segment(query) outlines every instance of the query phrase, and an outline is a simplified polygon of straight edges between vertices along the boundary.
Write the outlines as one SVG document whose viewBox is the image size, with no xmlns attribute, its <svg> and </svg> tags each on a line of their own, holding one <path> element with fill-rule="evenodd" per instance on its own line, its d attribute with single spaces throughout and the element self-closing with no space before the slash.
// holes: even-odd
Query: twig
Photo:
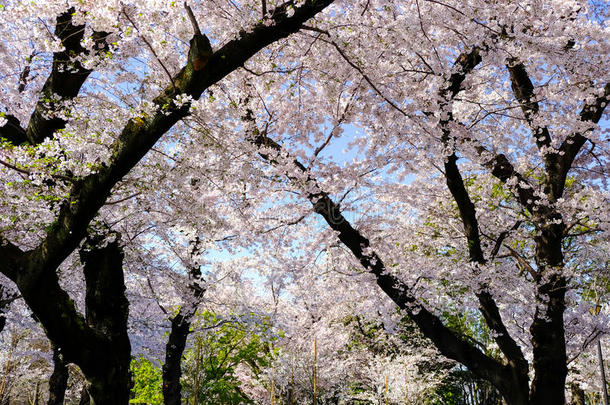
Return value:
<svg viewBox="0 0 610 405">
<path fill-rule="evenodd" d="M 327 146 L 334 135 L 334 131 L 337 129 L 338 125 L 335 125 L 331 131 L 330 131 L 328 136 L 324 142 L 318 147 L 315 150 L 313 155 L 312 162 L 316 159 L 320 152 Z"/>
<path fill-rule="evenodd" d="M 429 37 L 426 32 L 424 28 L 423 23 L 421 12 L 418 0 L 416 0 L 416 4 L 419 20 L 421 30 L 424 36 L 432 46 L 432 48 L 440 63 L 442 64 L 442 61 L 433 42 Z"/>
<path fill-rule="evenodd" d="M 309 166 L 314 162 L 319 154 L 329 143 L 333 137 L 335 132 L 340 126 L 344 121 L 350 106 L 356 95 L 356 91 L 354 91 L 344 110 L 337 122 L 332 129 L 329 134 L 325 141 L 315 150 L 312 158 L 310 159 Z M 337 102 L 339 104 L 340 97 Z M 357 88 L 361 85 L 359 84 Z"/>
<path fill-rule="evenodd" d="M 431 3 L 435 3 L 448 8 L 463 16 L 466 16 L 463 12 L 456 8 L 450 5 L 437 0 L 423 0 Z M 476 24 L 481 26 L 486 29 L 491 31 L 495 34 L 499 36 L 501 33 L 491 28 L 485 24 L 478 21 L 474 18 L 469 19 Z"/>
<path fill-rule="evenodd" d="M 137 192 L 135 193 L 130 195 L 126 197 L 114 201 L 106 202 L 105 205 L 109 205 L 118 204 L 122 202 L 126 201 L 141 194 L 141 192 Z"/>
<path fill-rule="evenodd" d="M 150 280 L 151 279 L 147 277 L 147 283 L 152 293 L 156 303 L 165 315 L 168 315 L 168 311 L 160 304 L 159 299 L 154 289 Z"/>
<path fill-rule="evenodd" d="M 333 45 L 343 59 L 353 68 L 358 71 L 376 93 L 380 96 L 392 107 L 398 111 L 404 116 L 408 117 L 408 114 L 397 105 L 380 91 L 375 85 L 372 81 L 364 72 L 361 68 L 351 61 L 339 46 L 331 38 L 327 42 Z M 324 30 L 319 29 L 314 27 L 303 25 L 302 29 L 308 30 L 324 34 L 330 38 L 329 32 Z"/>
<path fill-rule="evenodd" d="M 361 16 L 365 16 L 364 15 L 366 12 L 369 6 L 370 2 L 370 0 L 367 0 L 367 1 L 363 10 L 361 14 Z"/>
<path fill-rule="evenodd" d="M 258 72 L 252 70 L 248 68 L 244 65 L 245 66 L 241 66 L 245 71 L 253 75 L 257 76 L 261 76 L 267 74 L 275 73 L 279 73 L 284 74 L 291 73 L 301 68 L 302 67 L 291 68 L 287 69 L 269 70 Z"/>
<path fill-rule="evenodd" d="M 598 330 L 595 327 L 594 329 L 584 341 L 581 346 L 581 350 L 577 351 L 572 357 L 567 360 L 566 364 L 568 364 L 568 365 L 578 358 L 584 351 L 590 343 L 592 343 L 598 336 L 602 334 L 602 331 Z"/>
<path fill-rule="evenodd" d="M 0 164 L 1 164 L 6 167 L 14 170 L 20 173 L 29 175 L 32 173 L 30 172 L 13 165 L 0 159 Z"/>
<path fill-rule="evenodd" d="M 493 251 L 492 250 L 491 260 L 495 260 L 494 259 L 498 253 L 503 242 L 510 232 L 513 231 L 517 230 L 522 223 L 524 221 L 518 220 L 510 229 L 505 231 L 501 232 L 497 240 L 496 241 Z"/>
<path fill-rule="evenodd" d="M 20 168 L 5 161 L 0 159 L 0 164 L 6 167 L 16 171 L 23 174 L 29 175 L 33 174 L 33 173 L 25 169 Z M 66 176 L 55 174 L 51 174 L 49 175 L 53 178 L 59 179 L 73 183 L 74 179 L 71 178 Z"/>
<path fill-rule="evenodd" d="M 28 81 L 29 76 L 31 72 L 31 66 L 33 58 L 38 54 L 34 50 L 28 59 L 28 63 L 24 68 L 19 77 L 19 81 L 18 92 L 21 93 L 24 91 Z"/>
<path fill-rule="evenodd" d="M 285 226 L 288 226 L 295 225 L 301 222 L 302 220 L 306 218 L 306 215 L 301 216 L 295 220 L 286 222 L 282 222 L 282 223 L 276 226 L 260 232 L 261 234 L 265 234 L 273 231 Z"/>
<path fill-rule="evenodd" d="M 535 269 L 533 269 L 529 263 L 520 255 L 513 249 L 507 245 L 503 245 L 510 251 L 512 257 L 517 260 L 517 261 L 522 267 L 523 268 L 527 270 L 533 278 L 535 280 L 539 279 L 538 278 L 538 274 Z"/>
<path fill-rule="evenodd" d="M 139 29 L 135 23 L 130 17 L 124 8 L 121 10 L 127 19 L 134 27 L 138 31 L 140 37 L 148 47 L 153 55 L 166 73 L 169 78 L 171 83 L 174 88 L 176 88 L 173 78 L 169 71 L 159 57 L 150 42 L 146 38 L 143 34 L 141 34 Z"/>
</svg>

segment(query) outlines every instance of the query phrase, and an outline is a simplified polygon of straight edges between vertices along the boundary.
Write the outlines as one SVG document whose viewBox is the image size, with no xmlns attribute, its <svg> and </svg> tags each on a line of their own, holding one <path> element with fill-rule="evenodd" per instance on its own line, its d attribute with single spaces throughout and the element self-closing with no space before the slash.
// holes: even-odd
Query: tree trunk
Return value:
<svg viewBox="0 0 610 405">
<path fill-rule="evenodd" d="M 63 361 L 63 356 L 59 347 L 53 345 L 53 357 L 54 367 L 53 372 L 49 380 L 49 399 L 47 403 L 49 405 L 63 405 L 68 379 L 68 371 L 67 364 Z"/>
<path fill-rule="evenodd" d="M 113 368 L 105 367 L 101 367 L 97 376 L 88 379 L 87 391 L 89 395 L 91 405 L 95 405 L 128 404 L 130 393 L 129 369 L 118 365 Z"/>
<path fill-rule="evenodd" d="M 166 355 L 162 372 L 164 405 L 181 405 L 181 386 L 180 382 L 181 374 L 181 363 L 187 340 L 190 329 L 192 319 L 196 312 L 198 303 L 200 302 L 206 290 L 204 286 L 200 266 L 193 264 L 189 270 L 189 276 L 191 281 L 189 288 L 193 294 L 194 300 L 185 306 L 182 306 L 178 312 L 171 320 L 171 328 L 166 347 Z M 192 248 L 191 255 L 194 255 L 199 250 L 199 238 L 195 238 L 192 242 Z"/>
<path fill-rule="evenodd" d="M 130 344 L 127 332 L 128 302 L 125 296 L 125 289 L 122 265 L 124 255 L 117 239 L 100 248 L 98 244 L 103 238 L 96 238 L 88 241 L 86 248 L 81 249 L 80 256 L 83 264 L 86 284 L 86 319 L 77 311 L 73 301 L 59 285 L 59 281 L 55 271 L 43 268 L 34 271 L 35 263 L 31 265 L 32 272 L 22 272 L 16 280 L 26 302 L 40 321 L 53 344 L 61 348 L 63 361 L 78 364 L 87 381 L 87 391 L 91 404 L 128 404 L 130 388 L 129 370 L 130 360 Z"/>
<path fill-rule="evenodd" d="M 175 317 L 171 321 L 171 329 L 166 348 L 166 355 L 162 373 L 163 383 L 163 396 L 165 405 L 181 405 L 181 386 L 180 382 L 181 374 L 181 364 L 182 358 L 190 328 L 190 317 L 182 315 L 182 308 Z"/>
<path fill-rule="evenodd" d="M 128 404 L 131 386 L 130 371 L 131 349 L 127 329 L 128 308 L 129 304 L 125 294 L 124 276 L 122 267 L 123 259 L 123 253 L 117 240 L 101 248 L 94 247 L 98 241 L 92 241 L 93 248 L 89 250 L 85 249 L 80 251 L 81 260 L 84 264 L 84 271 L 86 283 L 86 319 L 89 326 L 104 337 L 102 346 L 94 347 L 84 347 L 83 350 L 94 350 L 100 354 L 95 360 L 81 367 L 87 380 L 87 388 L 92 405 L 109 404 Z"/>
<path fill-rule="evenodd" d="M 543 289 L 548 297 L 548 303 L 547 308 L 537 308 L 534 321 L 530 328 L 532 334 L 533 356 L 533 363 L 535 374 L 531 387 L 530 400 L 532 404 L 565 405 L 565 395 L 564 391 L 567 374 L 565 338 L 564 333 L 563 315 L 565 310 L 565 287 L 566 283 L 564 277 L 554 277 L 554 281 L 546 285 Z"/>
<path fill-rule="evenodd" d="M 567 285 L 566 279 L 561 273 L 563 267 L 562 236 L 565 227 L 559 215 L 550 214 L 541 220 L 547 224 L 538 225 L 540 234 L 536 239 L 536 262 L 538 269 L 538 278 L 536 282 L 536 309 L 533 322 L 530 327 L 531 339 L 533 350 L 533 359 L 534 377 L 530 390 L 530 400 L 531 404 L 565 405 L 565 383 L 567 375 L 567 359 L 563 316 L 565 311 L 565 296 Z"/>
</svg>

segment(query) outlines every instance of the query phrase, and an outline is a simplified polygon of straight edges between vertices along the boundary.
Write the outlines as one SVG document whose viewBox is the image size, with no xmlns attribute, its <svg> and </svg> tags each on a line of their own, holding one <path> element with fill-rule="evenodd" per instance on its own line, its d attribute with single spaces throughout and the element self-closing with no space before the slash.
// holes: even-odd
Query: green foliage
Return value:
<svg viewBox="0 0 610 405">
<path fill-rule="evenodd" d="M 496 405 L 502 403 L 500 393 L 487 382 L 479 379 L 470 372 L 464 369 L 456 368 L 442 381 L 428 397 L 425 401 L 425 405 Z"/>
<path fill-rule="evenodd" d="M 152 405 L 163 404 L 162 385 L 162 375 L 161 368 L 156 366 L 151 361 L 141 356 L 138 358 L 133 358 L 131 362 L 130 368 L 133 378 L 134 385 L 132 389 L 132 395 L 133 399 L 129 400 L 131 404 L 145 404 Z"/>
<path fill-rule="evenodd" d="M 363 319 L 357 315 L 349 315 L 343 321 L 343 327 L 347 327 L 350 331 L 350 338 L 345 347 L 346 352 L 356 352 L 360 350 L 368 350 L 375 354 L 379 354 L 393 356 L 399 354 L 399 348 L 390 339 L 382 324 L 378 322 L 370 321 Z"/>
<path fill-rule="evenodd" d="M 193 348 L 187 349 L 185 355 L 183 388 L 189 399 L 196 395 L 201 403 L 212 405 L 248 404 L 252 402 L 240 388 L 241 382 L 238 377 L 238 369 L 246 370 L 251 377 L 256 378 L 261 369 L 269 367 L 275 354 L 271 344 L 277 338 L 271 334 L 271 325 L 268 319 L 263 317 L 255 317 L 253 328 L 251 319 L 246 323 L 244 318 L 233 317 L 229 319 L 223 319 L 217 315 L 207 311 L 199 314 L 199 325 L 195 328 Z"/>
<path fill-rule="evenodd" d="M 443 318 L 447 326 L 459 335 L 463 336 L 465 340 L 475 343 L 478 346 L 489 356 L 497 359 L 501 359 L 501 354 L 494 344 L 490 331 L 481 315 L 475 312 L 464 313 L 464 312 L 457 313 L 456 311 L 443 311 Z"/>
</svg>

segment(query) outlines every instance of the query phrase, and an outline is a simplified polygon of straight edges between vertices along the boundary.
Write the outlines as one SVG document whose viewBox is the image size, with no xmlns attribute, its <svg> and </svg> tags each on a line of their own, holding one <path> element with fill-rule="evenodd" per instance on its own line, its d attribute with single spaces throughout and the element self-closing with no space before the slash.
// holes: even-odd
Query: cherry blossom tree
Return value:
<svg viewBox="0 0 610 405">
<path fill-rule="evenodd" d="M 606 107 L 610 93 L 607 59 L 607 8 L 594 2 L 557 0 L 502 2 L 486 0 L 342 1 L 322 13 L 332 0 L 289 1 L 195 2 L 189 5 L 138 0 L 127 2 L 6 2 L 0 11 L 3 35 L 0 69 L 8 89 L 0 93 L 1 183 L 0 187 L 0 271 L 10 279 L 65 360 L 82 368 L 94 401 L 126 402 L 129 354 L 138 333 L 127 328 L 138 323 L 146 303 L 134 286 L 146 279 L 150 293 L 181 308 L 170 318 L 181 332 L 177 347 L 185 347 L 191 319 L 206 287 L 205 299 L 213 299 L 214 272 L 199 275 L 210 247 L 222 247 L 231 255 L 247 257 L 229 277 L 246 270 L 257 276 L 253 288 L 269 288 L 272 302 L 266 309 L 280 314 L 280 304 L 298 295 L 290 286 L 305 286 L 291 305 L 309 305 L 324 296 L 317 306 L 327 308 L 342 296 L 334 282 L 350 283 L 370 293 L 358 305 L 335 308 L 393 325 L 398 308 L 446 356 L 494 386 L 510 404 L 564 404 L 566 383 L 582 383 L 592 364 L 583 354 L 610 329 L 607 309 L 592 317 L 590 307 L 607 302 L 608 214 Z M 323 271 L 346 276 L 327 279 L 328 292 L 309 279 Z M 453 324 L 458 318 L 478 327 L 485 341 Z M 164 277 L 183 285 L 183 294 L 164 293 Z M 387 368 L 387 360 L 364 353 L 361 358 Z M 293 334 L 312 336 L 295 326 Z M 172 375 L 179 381 L 179 361 Z M 294 314 L 316 313 L 315 307 Z M 117 342 L 123 351 L 110 353 Z M 181 262 L 172 268 L 170 256 Z"/>
<path fill-rule="evenodd" d="M 581 289 L 602 276 L 607 267 L 607 173 L 608 149 L 600 124 L 610 93 L 607 70 L 604 65 L 606 27 L 596 22 L 598 8 L 583 3 L 547 2 L 541 15 L 533 4 L 416 2 L 405 5 L 366 4 L 359 22 L 344 20 L 307 27 L 319 53 L 332 53 L 340 60 L 309 67 L 307 83 L 331 82 L 326 91 L 336 105 L 321 99 L 319 89 L 302 85 L 290 94 L 283 93 L 277 103 L 261 96 L 248 98 L 243 115 L 251 125 L 244 137 L 259 148 L 261 158 L 277 168 L 333 230 L 329 245 L 337 238 L 363 268 L 372 273 L 379 288 L 404 310 L 443 354 L 465 365 L 478 376 L 491 382 L 511 404 L 564 403 L 567 365 L 592 342 L 585 337 L 607 329 L 607 317 L 592 321 L 586 311 L 587 300 Z M 477 309 L 500 352 L 496 359 L 446 326 L 442 300 L 449 299 L 454 310 Z M 347 121 L 362 127 L 365 132 L 353 140 L 367 158 L 344 169 L 320 162 L 319 153 L 341 134 L 338 128 Z M 325 102 L 331 127 L 327 136 L 315 126 L 294 127 L 296 114 Z M 362 191 L 350 206 L 340 205 L 330 196 L 353 193 L 358 186 Z M 344 211 L 376 212 L 354 225 Z M 393 183 L 392 173 L 419 175 L 418 181 Z M 283 108 L 289 96 L 298 107 L 288 112 Z M 434 284 L 433 292 L 420 293 L 421 284 Z M 584 343 L 578 347 L 567 344 L 566 335 Z M 385 173 L 366 180 L 367 170 Z M 329 74 L 340 62 L 344 68 Z M 395 212 L 412 214 L 408 220 Z M 605 286 L 597 294 L 607 297 Z M 286 147 L 276 140 L 284 136 Z"/>
<path fill-rule="evenodd" d="M 332 1 L 288 2 L 261 13 L 245 4 L 236 13 L 232 24 L 225 25 L 226 9 L 216 9 L 207 29 L 224 33 L 224 43 L 214 51 L 206 35 L 202 34 L 189 7 L 183 8 L 173 3 L 152 9 L 147 1 L 127 4 L 120 2 L 48 2 L 43 5 L 16 2 L 3 3 L 0 17 L 5 35 L 3 74 L 11 78 L 21 68 L 12 91 L 2 96 L 3 114 L 0 135 L 4 140 L 2 161 L 7 178 L 3 192 L 10 195 L 3 215 L 0 271 L 15 283 L 25 301 L 43 326 L 49 339 L 63 350 L 64 360 L 78 364 L 89 381 L 89 394 L 96 403 L 126 403 L 128 399 L 129 342 L 126 331 L 127 311 L 122 271 L 123 255 L 117 239 L 81 251 L 87 285 L 86 320 L 77 310 L 65 290 L 59 285 L 56 271 L 63 261 L 76 250 L 87 235 L 89 226 L 117 185 L 167 131 L 189 113 L 192 100 L 198 99 L 205 90 L 232 72 L 264 47 L 298 30 L 303 23 L 324 9 Z M 142 70 L 128 68 L 140 56 L 161 66 L 164 78 L 149 77 L 153 84 L 142 87 L 142 104 L 126 115 L 103 116 L 110 101 L 129 110 L 129 100 L 114 99 L 112 94 L 97 102 L 83 94 L 88 79 L 95 69 L 108 85 L 114 76 L 115 83 L 132 84 L 144 80 Z M 29 215 L 16 207 L 19 201 L 34 200 Z M 40 34 L 29 41 L 27 21 L 37 21 L 34 25 Z M 191 36 L 188 46 L 175 40 L 170 46 L 166 39 Z M 165 64 L 163 57 L 178 50 L 181 57 Z M 100 147 L 88 149 L 81 141 L 87 138 Z M 233 39 L 225 33 L 238 27 Z M 29 48 L 31 55 L 24 59 L 23 48 Z M 50 69 L 50 74 L 38 73 L 34 78 L 31 73 Z M 160 22 L 168 31 L 153 28 Z M 192 21 L 195 35 L 187 34 Z M 109 131 L 107 123 L 116 122 Z M 64 159 L 69 154 L 77 159 Z M 96 92 L 93 85 L 87 91 Z"/>
</svg>

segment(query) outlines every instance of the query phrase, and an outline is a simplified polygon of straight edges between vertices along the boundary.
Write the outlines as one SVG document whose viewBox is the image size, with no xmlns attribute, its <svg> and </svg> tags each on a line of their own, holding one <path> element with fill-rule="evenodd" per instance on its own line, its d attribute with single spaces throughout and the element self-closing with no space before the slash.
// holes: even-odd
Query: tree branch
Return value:
<svg viewBox="0 0 610 405">
<path fill-rule="evenodd" d="M 19 121 L 15 116 L 11 115 L 4 115 L 3 118 L 5 118 L 7 121 L 4 126 L 0 126 L 0 138 L 3 138 L 9 141 L 14 145 L 19 145 L 27 141 L 26 130 L 22 128 L 22 127 Z M 2 117 L 0 114 L 0 120 Z"/>
<path fill-rule="evenodd" d="M 459 212 L 464 228 L 470 261 L 482 265 L 486 262 L 481 246 L 478 221 L 475 207 L 471 200 L 458 167 L 456 153 L 453 151 L 446 159 L 444 165 L 444 174 L 448 188 L 457 204 Z M 503 322 L 497 305 L 491 294 L 487 291 L 487 286 L 483 285 L 481 291 L 476 293 L 480 306 L 480 310 L 488 327 L 493 331 L 494 339 L 510 364 L 514 368 L 522 384 L 524 379 L 527 387 L 527 370 L 528 366 L 520 347 L 512 338 Z M 456 59 L 450 76 L 445 87 L 438 93 L 442 101 L 439 106 L 439 110 L 445 113 L 446 119 L 441 119 L 439 124 L 443 131 L 442 140 L 445 147 L 449 147 L 450 133 L 449 123 L 454 119 L 451 111 L 447 111 L 449 104 L 459 92 L 465 79 L 481 61 L 479 48 L 475 48 L 468 53 L 463 53 Z"/>
<path fill-rule="evenodd" d="M 527 181 L 523 175 L 516 170 L 512 164 L 504 154 L 494 154 L 479 144 L 476 149 L 480 156 L 487 157 L 491 156 L 491 158 L 484 162 L 484 166 L 489 169 L 492 175 L 504 183 L 513 178 L 517 179 L 516 190 L 516 196 L 521 205 L 533 213 L 539 210 L 545 210 L 544 206 L 535 204 L 541 199 L 535 195 L 533 187 Z"/>
<path fill-rule="evenodd" d="M 81 45 L 85 29 L 85 25 L 73 25 L 72 16 L 75 11 L 73 7 L 58 16 L 56 21 L 55 34 L 61 41 L 64 50 L 57 52 L 53 55 L 52 70 L 42 89 L 40 97 L 34 111 L 31 116 L 26 132 L 27 139 L 32 145 L 36 145 L 53 136 L 54 132 L 65 127 L 66 121 L 60 118 L 54 117 L 54 111 L 63 101 L 72 99 L 77 96 L 84 82 L 92 71 L 85 68 L 79 60 L 87 51 Z M 94 32 L 92 36 L 97 53 L 108 49 L 108 45 L 106 42 L 107 32 Z"/>
<path fill-rule="evenodd" d="M 163 62 L 159 57 L 151 43 L 147 39 L 143 34 L 141 34 L 139 29 L 135 22 L 131 18 L 125 8 L 123 8 L 122 11 L 123 14 L 139 34 L 139 36 L 142 40 L 147 46 L 157 61 L 161 66 L 167 75 L 172 85 L 174 85 L 173 78 L 171 74 Z M 185 7 L 187 7 L 187 11 L 190 11 L 189 17 L 192 13 L 192 12 L 185 2 Z"/>
<path fill-rule="evenodd" d="M 337 51 L 342 58 L 353 68 L 360 73 L 360 74 L 364 79 L 378 95 L 384 99 L 390 106 L 405 116 L 409 115 L 394 102 L 381 92 L 364 71 L 360 67 L 350 60 L 346 54 L 339 46 L 330 36 L 330 33 L 327 31 L 319 29 L 314 27 L 304 26 L 303 29 L 309 30 L 323 34 L 329 37 L 330 39 L 326 41 L 330 43 Z"/>
<path fill-rule="evenodd" d="M 197 21 L 191 8 L 185 0 L 184 5 L 188 16 L 194 31 L 195 36 L 196 35 L 202 35 L 200 28 Z"/>
<path fill-rule="evenodd" d="M 540 127 L 534 123 L 534 119 L 539 111 L 539 106 L 534 93 L 534 87 L 525 68 L 524 64 L 515 60 L 513 60 L 508 63 L 507 67 L 510 75 L 511 85 L 513 92 L 521 107 L 525 118 L 533 132 L 536 143 L 539 149 L 549 148 L 551 144 L 551 137 L 547 127 Z M 545 155 L 545 161 L 547 166 L 547 170 L 551 168 L 554 154 L 547 152 Z"/>
<path fill-rule="evenodd" d="M 212 54 L 207 64 L 198 70 L 195 58 L 198 54 L 191 49 L 201 42 L 192 39 L 187 65 L 174 77 L 175 86 L 170 85 L 154 101 L 159 108 L 157 113 L 150 116 L 143 116 L 129 121 L 112 147 L 113 152 L 108 165 L 102 165 L 98 171 L 77 182 L 72 188 L 69 198 L 61 207 L 56 221 L 50 225 L 44 241 L 35 249 L 29 253 L 31 267 L 29 271 L 36 273 L 36 269 L 43 268 L 52 273 L 85 236 L 88 224 L 105 202 L 115 184 L 127 174 L 153 146 L 155 142 L 177 122 L 188 114 L 190 105 L 185 104 L 177 108 L 172 100 L 179 94 L 186 94 L 197 100 L 204 90 L 214 84 L 239 67 L 253 55 L 266 46 L 297 31 L 304 22 L 331 4 L 333 0 L 310 0 L 295 9 L 294 14 L 288 18 L 287 11 L 294 3 L 287 2 L 273 10 L 271 17 L 275 24 L 267 25 L 262 23 L 258 24 L 249 32 L 229 42 Z"/>
<path fill-rule="evenodd" d="M 487 356 L 478 349 L 462 339 L 443 324 L 439 318 L 430 312 L 416 300 L 409 287 L 387 271 L 385 265 L 376 252 L 372 251 L 369 240 L 356 230 L 342 214 L 339 207 L 326 192 L 320 189 L 316 180 L 312 178 L 309 171 L 298 160 L 294 159 L 294 165 L 302 172 L 308 174 L 305 183 L 316 191 L 307 193 L 307 197 L 316 213 L 323 217 L 331 229 L 337 232 L 340 240 L 367 271 L 375 275 L 377 284 L 401 309 L 405 310 L 418 326 L 425 336 L 433 341 L 442 354 L 465 365 L 480 377 L 492 382 L 501 390 L 506 392 L 511 371 L 493 359 Z M 272 150 L 278 153 L 282 151 L 282 147 L 262 132 L 255 131 L 254 136 L 249 138 L 258 147 Z M 274 164 L 278 162 L 268 153 L 261 151 L 260 155 L 267 161 Z M 288 177 L 294 181 L 299 181 L 295 178 Z"/>
<path fill-rule="evenodd" d="M 458 206 L 467 240 L 470 261 L 483 265 L 486 261 L 482 250 L 475 207 L 470 198 L 456 163 L 457 159 L 454 154 L 447 159 L 445 166 L 445 175 L 448 187 Z M 482 290 L 476 294 L 480 304 L 480 310 L 488 326 L 494 333 L 494 339 L 511 365 L 521 372 L 527 381 L 527 374 L 528 364 L 519 345 L 512 338 L 503 322 L 497 305 L 491 294 L 487 291 L 487 287 L 483 286 Z"/>
<path fill-rule="evenodd" d="M 25 255 L 25 254 L 20 248 L 4 238 L 0 234 L 0 271 L 12 280 L 19 273 L 21 265 L 21 261 Z"/>
<path fill-rule="evenodd" d="M 552 181 L 551 185 L 555 199 L 560 198 L 563 194 L 567 175 L 578 153 L 579 153 L 587 139 L 584 134 L 578 133 L 574 133 L 563 142 L 559 149 L 559 158 L 557 164 L 556 174 Z M 610 101 L 610 82 L 604 86 L 604 91 L 602 95 L 598 96 L 592 104 L 585 104 L 580 114 L 581 121 L 585 122 L 598 123 L 607 105 Z"/>
</svg>

